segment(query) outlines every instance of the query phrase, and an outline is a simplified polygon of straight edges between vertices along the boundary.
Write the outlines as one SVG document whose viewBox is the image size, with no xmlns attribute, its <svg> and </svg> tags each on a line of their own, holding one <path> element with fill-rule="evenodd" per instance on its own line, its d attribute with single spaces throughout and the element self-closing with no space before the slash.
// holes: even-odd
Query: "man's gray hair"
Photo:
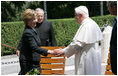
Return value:
<svg viewBox="0 0 118 76">
<path fill-rule="evenodd" d="M 44 14 L 44 10 L 40 8 L 36 8 L 36 12 L 38 12 L 42 11 Z"/>
<path fill-rule="evenodd" d="M 111 8 L 113 5 L 117 7 L 117 1 L 108 1 L 108 2 Z"/>
<path fill-rule="evenodd" d="M 87 7 L 85 6 L 80 6 L 75 8 L 75 13 L 77 14 L 81 14 L 85 17 L 89 17 L 89 13 Z"/>
</svg>

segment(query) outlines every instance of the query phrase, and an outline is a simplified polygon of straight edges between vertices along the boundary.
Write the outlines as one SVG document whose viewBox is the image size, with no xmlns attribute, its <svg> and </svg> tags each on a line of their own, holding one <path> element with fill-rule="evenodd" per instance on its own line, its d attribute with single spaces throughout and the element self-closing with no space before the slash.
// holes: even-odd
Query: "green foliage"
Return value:
<svg viewBox="0 0 118 76">
<path fill-rule="evenodd" d="M 18 43 L 21 38 L 23 30 L 24 30 L 24 26 L 23 22 L 5 22 L 7 23 L 2 23 L 1 30 L 1 43 L 6 44 L 13 47 L 17 47 Z M 3 47 L 1 48 L 2 52 L 1 54 L 3 55 L 7 54 L 11 54 L 15 53 L 15 50 L 9 48 Z"/>
<path fill-rule="evenodd" d="M 40 7 L 40 1 L 1 1 L 1 21 L 4 22 L 17 21 L 21 21 L 22 19 L 22 14 L 24 10 L 29 9 L 27 8 L 34 9 Z"/>
<path fill-rule="evenodd" d="M 27 7 L 28 8 L 36 10 L 34 9 L 38 8 L 41 8 L 40 5 L 41 7 L 40 2 L 41 1 L 31 1 L 26 3 L 28 4 Z"/>
<path fill-rule="evenodd" d="M 100 16 L 92 17 L 92 19 L 96 21 L 97 24 L 101 27 L 102 27 L 102 25 L 106 23 L 108 21 L 110 24 L 112 26 L 114 18 L 116 17 L 114 16 L 109 15 L 105 16 Z"/>
<path fill-rule="evenodd" d="M 38 69 L 32 68 L 34 69 L 31 69 L 28 73 L 27 71 L 26 75 L 40 75 L 41 74 Z"/>
<path fill-rule="evenodd" d="M 47 13 L 48 19 L 52 19 L 67 18 L 72 18 L 74 17 L 74 13 L 75 11 L 74 12 L 75 7 L 77 7 L 81 5 L 87 6 L 87 7 L 89 11 L 90 17 L 95 16 L 101 15 L 100 14 L 100 1 L 46 1 L 47 5 Z M 4 22 L 17 21 L 21 21 L 22 19 L 22 15 L 23 11 L 29 8 L 32 9 L 40 8 L 44 9 L 44 1 L 1 1 L 1 21 Z M 106 1 L 103 1 L 103 9 L 104 15 L 109 14 L 108 9 L 107 11 Z"/>
<path fill-rule="evenodd" d="M 47 1 L 47 15 L 49 19 L 53 19 L 66 18 L 73 18 L 74 16 L 75 9 L 74 11 L 74 9 L 79 6 L 82 5 L 87 6 L 87 9 L 88 7 L 90 17 L 95 16 L 101 15 L 100 14 L 100 1 Z M 108 9 L 107 11 L 106 1 L 103 1 L 103 7 L 104 11 L 103 9 L 104 15 L 109 14 Z M 43 2 L 41 2 L 41 3 L 43 7 Z"/>
<path fill-rule="evenodd" d="M 8 21 L 6 22 L 11 21 L 15 21 L 22 20 L 22 13 L 24 10 L 24 3 L 26 2 L 20 1 L 21 2 L 15 1 L 2 1 L 1 4 L 1 19 L 2 23 L 4 20 L 4 22 Z"/>
<path fill-rule="evenodd" d="M 74 35 L 79 27 L 79 23 L 78 25 L 77 23 L 74 19 L 72 20 L 61 20 L 63 21 L 59 20 L 52 22 L 55 33 L 56 41 L 57 39 L 58 46 L 66 46 L 71 42 Z"/>
<path fill-rule="evenodd" d="M 78 29 L 80 25 L 77 22 L 74 18 L 69 18 L 71 19 L 56 19 L 50 20 L 48 21 L 52 22 L 53 28 L 54 28 L 55 36 L 57 41 L 57 45 L 60 46 L 65 46 L 69 45 Z M 17 47 L 18 44 L 20 40 L 25 26 L 23 22 L 5 22 L 1 24 L 1 41 L 4 45 L 5 44 L 9 45 L 13 47 Z M 96 21 L 96 22 L 100 27 L 104 24 L 106 24 L 106 21 L 109 21 L 112 26 L 113 22 L 114 16 L 108 15 L 106 16 L 102 16 L 92 17 L 92 19 Z M 2 46 L 1 49 L 1 55 L 12 54 L 16 53 L 15 52 L 15 50 Z"/>
</svg>

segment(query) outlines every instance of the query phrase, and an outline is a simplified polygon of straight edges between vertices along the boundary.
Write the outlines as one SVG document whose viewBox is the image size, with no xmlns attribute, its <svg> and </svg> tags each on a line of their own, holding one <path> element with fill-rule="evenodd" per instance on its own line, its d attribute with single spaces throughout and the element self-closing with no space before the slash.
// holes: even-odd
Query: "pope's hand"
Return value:
<svg viewBox="0 0 118 76">
<path fill-rule="evenodd" d="M 54 49 L 56 50 L 52 50 L 54 51 L 54 55 L 56 56 L 60 56 L 64 54 L 64 50 L 62 49 Z"/>
</svg>

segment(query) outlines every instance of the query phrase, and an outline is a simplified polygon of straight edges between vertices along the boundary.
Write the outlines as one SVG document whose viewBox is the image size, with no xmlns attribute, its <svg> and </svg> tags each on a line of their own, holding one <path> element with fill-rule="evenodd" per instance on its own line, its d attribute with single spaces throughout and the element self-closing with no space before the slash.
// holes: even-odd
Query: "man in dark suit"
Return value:
<svg viewBox="0 0 118 76">
<path fill-rule="evenodd" d="M 53 28 L 51 23 L 44 20 L 44 11 L 40 8 L 38 8 L 36 9 L 38 22 L 37 23 L 36 29 L 40 37 L 42 46 L 57 46 L 56 40 L 54 34 Z"/>
<path fill-rule="evenodd" d="M 41 42 L 41 46 L 57 46 L 57 43 L 55 37 L 53 28 L 51 23 L 47 21 L 44 20 L 44 13 L 43 9 L 39 8 L 36 9 L 37 17 L 38 21 L 36 25 L 37 25 L 35 28 L 37 32 L 40 37 Z M 17 56 L 21 55 L 20 54 L 20 50 L 18 49 L 20 49 L 22 45 L 21 46 L 22 41 L 21 40 L 17 48 L 18 50 L 16 52 Z"/>
<path fill-rule="evenodd" d="M 107 4 L 108 9 L 111 15 L 115 15 L 116 17 L 115 19 L 114 19 L 112 32 L 110 44 L 110 54 L 111 66 L 112 72 L 117 75 L 117 5 L 117 1 L 108 1 Z"/>
</svg>

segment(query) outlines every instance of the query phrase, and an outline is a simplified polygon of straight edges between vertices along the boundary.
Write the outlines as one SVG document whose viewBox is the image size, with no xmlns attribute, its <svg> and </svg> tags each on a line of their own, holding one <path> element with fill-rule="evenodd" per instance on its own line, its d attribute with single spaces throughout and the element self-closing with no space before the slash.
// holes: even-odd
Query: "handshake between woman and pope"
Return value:
<svg viewBox="0 0 118 76">
<path fill-rule="evenodd" d="M 49 54 L 55 55 L 56 56 L 60 56 L 65 54 L 64 49 L 60 48 L 59 49 L 55 49 L 52 51 L 53 50 L 48 50 Z"/>
</svg>

